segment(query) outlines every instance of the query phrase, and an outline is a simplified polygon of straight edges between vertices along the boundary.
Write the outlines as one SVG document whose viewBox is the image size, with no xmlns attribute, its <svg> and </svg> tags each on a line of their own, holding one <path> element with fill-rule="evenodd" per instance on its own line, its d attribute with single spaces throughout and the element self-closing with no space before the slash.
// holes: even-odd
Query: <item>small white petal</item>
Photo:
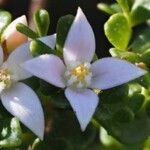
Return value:
<svg viewBox="0 0 150 150">
<path fill-rule="evenodd" d="M 68 65 L 74 61 L 86 62 L 90 62 L 92 59 L 95 52 L 95 39 L 93 31 L 87 19 L 84 14 L 80 8 L 78 8 L 77 14 L 74 21 L 73 20 L 73 24 L 72 24 L 66 40 L 64 46 L 64 58 L 66 65 Z"/>
<path fill-rule="evenodd" d="M 23 68 L 19 65 L 25 61 L 29 60 L 29 59 L 33 58 L 31 54 L 29 49 L 30 43 L 31 42 L 26 42 L 28 43 L 23 44 L 20 46 L 15 50 L 11 53 L 7 61 L 6 63 L 5 61 L 5 66 L 11 71 L 13 76 L 12 77 L 13 79 L 17 81 L 25 79 L 31 77 L 32 75 L 28 72 L 23 69 L 21 69 Z M 52 35 L 40 38 L 38 39 L 40 40 L 44 43 L 48 45 L 49 47 L 54 48 L 56 39 L 56 34 L 55 34 L 53 35 Z"/>
<path fill-rule="evenodd" d="M 72 74 L 71 73 L 70 71 L 66 71 L 65 74 L 66 77 Z"/>
<path fill-rule="evenodd" d="M 63 78 L 64 78 L 65 71 L 65 67 L 61 59 L 58 57 L 54 55 L 50 55 L 46 54 L 47 55 L 42 55 L 38 57 L 32 59 L 22 64 L 22 67 L 26 70 L 28 71 L 35 76 L 36 76 L 54 85 L 58 87 L 64 88 L 65 86 Z"/>
<path fill-rule="evenodd" d="M 132 64 L 124 60 L 119 59 L 110 57 L 106 58 L 104 58 L 99 60 L 92 64 L 92 67 L 91 67 L 93 75 L 90 88 L 97 88 L 103 90 L 115 87 L 128 82 L 146 74 L 146 71 L 140 68 L 139 68 Z"/>
<path fill-rule="evenodd" d="M 84 91 L 75 91 L 69 88 L 68 87 L 65 91 L 65 94 L 73 109 L 77 117 L 81 127 L 82 131 L 84 131 L 89 123 L 95 111 L 98 104 L 98 97 L 93 91 L 89 89 L 85 89 Z"/>
<path fill-rule="evenodd" d="M 2 93 L 1 96 L 2 103 L 7 110 L 13 115 L 18 118 L 19 118 L 19 120 L 33 132 L 41 139 L 43 139 L 44 131 L 44 117 L 43 110 L 41 106 L 40 102 L 37 96 L 31 88 L 26 85 L 22 83 L 16 83 L 8 90 Z"/>
<path fill-rule="evenodd" d="M 84 87 L 84 84 L 80 82 L 77 84 L 77 88 L 81 89 L 82 88 Z"/>
<path fill-rule="evenodd" d="M 9 56 L 7 60 L 4 65 L 4 67 L 8 68 L 11 71 L 13 79 L 17 81 L 22 80 L 28 78 L 32 76 L 29 72 L 25 71 L 20 65 L 22 63 L 32 58 L 31 54 L 29 50 L 29 44 L 31 43 L 27 42 L 29 43 L 26 43 L 22 45 L 12 52 Z"/>
<path fill-rule="evenodd" d="M 4 82 L 0 82 L 0 93 L 6 88 L 6 84 Z"/>
<path fill-rule="evenodd" d="M 77 77 L 73 75 L 72 74 L 69 80 L 68 79 L 67 86 L 73 85 L 72 84 L 77 81 Z"/>
<path fill-rule="evenodd" d="M 54 35 L 47 36 L 40 38 L 40 42 L 41 41 L 51 48 L 54 49 L 56 42 L 56 34 L 52 34 Z"/>
<path fill-rule="evenodd" d="M 3 61 L 3 56 L 4 58 L 3 51 L 3 50 L 1 46 L 0 47 L 0 67 L 2 65 Z"/>
</svg>

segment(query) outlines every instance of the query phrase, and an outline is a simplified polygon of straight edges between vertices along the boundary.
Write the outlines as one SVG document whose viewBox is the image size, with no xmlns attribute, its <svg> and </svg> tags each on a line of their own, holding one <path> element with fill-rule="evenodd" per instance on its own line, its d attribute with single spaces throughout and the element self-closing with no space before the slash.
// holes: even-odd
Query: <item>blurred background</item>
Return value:
<svg viewBox="0 0 150 150">
<path fill-rule="evenodd" d="M 51 18 L 51 23 L 49 31 L 49 35 L 55 32 L 58 19 L 62 16 L 69 14 L 71 14 L 75 15 L 76 13 L 77 7 L 80 6 L 83 10 L 87 17 L 95 33 L 96 39 L 96 43 L 97 45 L 96 50 L 99 57 L 104 57 L 109 55 L 108 51 L 110 46 L 104 34 L 103 28 L 104 24 L 108 18 L 108 16 L 99 10 L 98 11 L 97 5 L 99 2 L 103 2 L 112 3 L 110 2 L 114 0 L 0 0 L 0 9 L 3 9 L 8 11 L 12 14 L 13 18 L 14 19 L 24 14 L 27 16 L 30 27 L 34 28 L 32 24 L 32 16 L 34 11 L 40 8 L 44 8 L 49 11 Z"/>
</svg>

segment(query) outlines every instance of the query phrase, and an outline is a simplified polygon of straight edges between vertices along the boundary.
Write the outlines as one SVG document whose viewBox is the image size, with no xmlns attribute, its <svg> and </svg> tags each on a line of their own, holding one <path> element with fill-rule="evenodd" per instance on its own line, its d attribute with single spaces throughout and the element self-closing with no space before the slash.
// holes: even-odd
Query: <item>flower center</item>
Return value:
<svg viewBox="0 0 150 150">
<path fill-rule="evenodd" d="M 12 82 L 11 77 L 11 75 L 8 69 L 0 69 L 0 93 L 5 89 L 9 88 Z"/>
<path fill-rule="evenodd" d="M 91 66 L 90 63 L 82 63 L 84 64 L 80 64 L 70 68 L 66 70 L 65 75 L 66 80 L 67 82 L 67 86 L 71 86 L 75 88 L 85 88 L 89 86 L 91 82 L 92 73 L 90 69 Z"/>
</svg>

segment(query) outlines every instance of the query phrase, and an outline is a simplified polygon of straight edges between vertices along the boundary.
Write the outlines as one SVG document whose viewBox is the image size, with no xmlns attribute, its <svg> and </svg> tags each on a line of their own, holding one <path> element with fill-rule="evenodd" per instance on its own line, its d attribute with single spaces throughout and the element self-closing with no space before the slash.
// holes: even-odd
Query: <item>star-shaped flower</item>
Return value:
<svg viewBox="0 0 150 150">
<path fill-rule="evenodd" d="M 37 135 L 40 139 L 43 139 L 44 131 L 44 116 L 42 107 L 39 99 L 34 91 L 29 87 L 23 83 L 19 82 L 32 76 L 29 72 L 26 71 L 21 68 L 20 64 L 32 58 L 29 48 L 30 44 L 30 42 L 25 43 L 28 39 L 28 37 L 21 33 L 16 30 L 16 25 L 19 23 L 23 23 L 21 24 L 27 25 L 27 21 L 25 16 L 24 15 L 16 19 L 7 27 L 2 35 L 2 45 L 4 49 L 3 50 L 0 46 L 0 96 L 2 103 L 7 110 L 14 116 L 18 118 L 21 122 Z M 45 38 L 45 37 L 38 39 L 40 40 L 49 46 L 53 48 L 54 48 L 54 44 L 56 39 L 56 35 L 52 35 Z M 9 58 L 5 61 L 3 60 L 7 58 L 8 57 Z"/>
<path fill-rule="evenodd" d="M 30 75 L 27 71 L 25 71 L 20 67 L 20 63 L 22 63 L 27 60 L 32 58 L 29 51 L 25 50 L 26 47 L 27 49 L 27 44 L 24 45 L 20 47 L 19 47 L 10 54 L 8 58 L 4 63 L 3 60 L 3 51 L 1 47 L 0 50 L 0 95 L 1 101 L 3 105 L 12 115 L 16 117 L 26 126 L 32 131 L 41 139 L 43 139 L 44 129 L 44 116 L 42 107 L 40 102 L 39 99 L 34 91 L 28 86 L 21 82 L 20 81 L 28 78 L 31 77 L 31 73 Z"/>
<path fill-rule="evenodd" d="M 32 74 L 46 81 L 55 86 L 65 89 L 65 95 L 73 109 L 77 117 L 80 124 L 82 130 L 85 130 L 93 115 L 95 111 L 98 104 L 99 99 L 96 93 L 91 89 L 98 89 L 103 90 L 112 88 L 130 81 L 135 79 L 145 74 L 146 72 L 145 70 L 141 69 L 130 63 L 126 61 L 115 58 L 110 57 L 101 59 L 91 64 L 95 51 L 95 39 L 93 31 L 84 14 L 80 8 L 78 8 L 77 14 L 70 29 L 65 42 L 63 52 L 64 62 L 57 56 L 51 54 L 51 55 L 46 54 L 32 59 L 22 64 L 22 67 L 28 71 Z"/>
</svg>

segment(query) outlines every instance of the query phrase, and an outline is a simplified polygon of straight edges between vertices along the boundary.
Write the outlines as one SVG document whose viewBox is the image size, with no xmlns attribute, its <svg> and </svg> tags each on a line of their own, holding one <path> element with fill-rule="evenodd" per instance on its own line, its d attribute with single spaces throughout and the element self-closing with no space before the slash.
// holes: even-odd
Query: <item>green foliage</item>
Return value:
<svg viewBox="0 0 150 150">
<path fill-rule="evenodd" d="M 51 114 L 52 117 L 50 121 L 52 122 L 51 131 L 50 135 L 46 135 L 47 139 L 45 139 L 45 142 L 40 143 L 40 146 L 36 149 L 39 150 L 80 150 L 86 150 L 89 146 L 95 139 L 96 135 L 96 129 L 91 125 L 89 125 L 85 132 L 81 132 L 80 129 L 78 122 L 76 119 L 75 114 L 71 111 L 73 110 L 65 109 L 67 110 L 61 109 L 56 109 L 52 111 Z"/>
<path fill-rule="evenodd" d="M 31 40 L 30 46 L 30 50 L 32 54 L 34 57 L 44 54 L 54 54 L 54 50 L 53 50 L 48 46 L 39 40 L 37 39 L 32 41 Z"/>
<path fill-rule="evenodd" d="M 136 63 L 141 62 L 142 59 L 140 55 L 132 52 L 119 50 L 115 48 L 111 48 L 109 51 L 110 53 L 113 57 L 117 57 L 128 61 L 132 63 Z"/>
<path fill-rule="evenodd" d="M 128 13 L 129 11 L 129 5 L 128 0 L 116 0 L 120 6 L 122 8 L 123 12 Z"/>
<path fill-rule="evenodd" d="M 135 4 L 134 2 L 131 12 L 132 23 L 134 26 L 144 22 L 149 19 L 150 19 L 150 1 L 148 0 L 135 0 Z"/>
<path fill-rule="evenodd" d="M 106 91 L 105 91 L 101 94 L 100 95 L 101 102 L 97 110 L 95 117 L 98 122 L 107 130 L 108 134 L 109 134 L 117 139 L 121 142 L 125 144 L 130 144 L 132 145 L 144 142 L 144 140 L 146 140 L 150 133 L 150 121 L 148 117 L 145 112 L 140 111 L 142 112 L 137 113 L 142 105 L 143 98 L 143 96 L 133 94 L 130 98 L 128 95 L 128 89 L 126 86 L 122 86 Z M 139 87 L 135 85 L 134 89 L 134 93 L 136 93 Z M 136 101 L 137 104 L 133 106 L 133 101 Z M 117 118 L 120 117 L 119 119 Z"/>
<path fill-rule="evenodd" d="M 63 48 L 66 38 L 67 35 L 71 25 L 74 19 L 74 16 L 70 15 L 65 15 L 67 16 L 61 17 L 58 21 L 56 31 L 57 32 L 56 43 L 56 50 L 59 52 L 57 53 L 62 53 Z"/>
<path fill-rule="evenodd" d="M 37 31 L 40 37 L 43 36 L 47 35 L 48 29 L 49 29 L 50 21 L 49 13 L 45 10 L 43 9 L 39 9 L 41 10 L 37 10 L 34 14 L 34 18 L 33 16 L 34 22 L 36 26 Z"/>
<path fill-rule="evenodd" d="M 145 26 L 144 29 L 143 29 L 135 36 L 133 41 L 130 47 L 131 50 L 136 53 L 142 53 L 146 50 L 150 48 L 150 44 L 149 40 L 150 34 L 150 26 Z"/>
<path fill-rule="evenodd" d="M 6 11 L 0 10 L 0 36 L 1 36 L 2 33 L 7 26 L 7 25 L 11 23 L 11 21 L 12 17 L 10 13 Z M 1 38 L 2 37 L 0 37 L 0 38 Z"/>
<path fill-rule="evenodd" d="M 121 10 L 120 6 L 116 3 L 109 5 L 105 3 L 99 3 L 97 6 L 99 9 L 110 15 L 120 12 L 121 12 Z"/>
<path fill-rule="evenodd" d="M 18 23 L 16 27 L 16 29 L 20 32 L 24 34 L 28 37 L 32 39 L 35 39 L 39 37 L 40 36 L 36 35 L 38 34 L 33 31 L 28 27 L 21 23 Z"/>
<path fill-rule="evenodd" d="M 120 13 L 119 13 L 112 15 L 107 22 L 106 22 L 104 27 L 105 33 L 108 39 L 111 43 L 114 46 L 118 49 L 122 50 L 126 50 L 127 47 L 132 34 L 132 31 L 128 21 L 124 14 Z"/>
<path fill-rule="evenodd" d="M 11 120 L 10 127 L 4 128 L 3 127 L 2 134 L 2 135 L 4 139 L 0 141 L 0 148 L 8 148 L 20 146 L 22 142 L 22 131 L 20 125 L 20 124 L 17 118 L 12 118 Z"/>
</svg>

